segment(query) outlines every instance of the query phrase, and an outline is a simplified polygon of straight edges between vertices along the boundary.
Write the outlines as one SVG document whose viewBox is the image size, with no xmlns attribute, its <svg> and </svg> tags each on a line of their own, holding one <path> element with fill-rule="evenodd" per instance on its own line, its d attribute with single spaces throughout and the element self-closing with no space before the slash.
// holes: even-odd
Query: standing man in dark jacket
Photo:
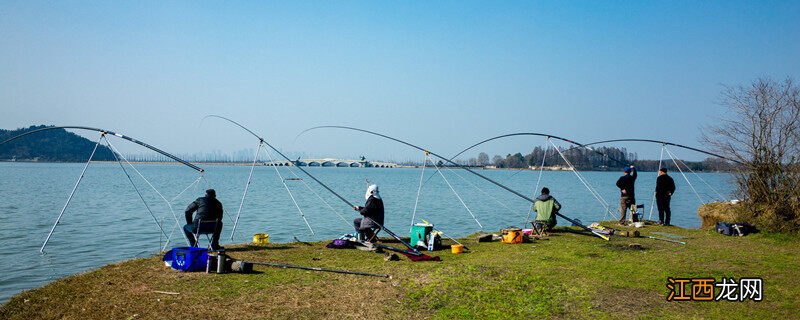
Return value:
<svg viewBox="0 0 800 320">
<path fill-rule="evenodd" d="M 191 246 L 197 246 L 197 240 L 194 235 L 197 233 L 208 233 L 213 232 L 212 241 L 211 246 L 213 250 L 218 250 L 223 248 L 219 245 L 219 240 L 222 228 L 223 208 L 221 202 L 216 199 L 216 194 L 214 189 L 208 189 L 205 196 L 198 198 L 190 204 L 188 206 L 185 211 L 185 217 L 187 224 L 183 227 L 186 236 L 190 241 Z M 196 214 L 192 220 L 192 216 L 196 211 Z M 201 225 L 201 219 L 203 222 Z"/>
<path fill-rule="evenodd" d="M 372 228 L 380 228 L 384 223 L 384 206 L 377 185 L 370 185 L 365 193 L 366 202 L 364 206 L 354 206 L 354 210 L 358 211 L 364 217 L 354 219 L 354 227 L 356 232 L 364 234 L 365 240 L 373 240 L 374 235 L 372 232 Z"/>
<path fill-rule="evenodd" d="M 676 189 L 674 181 L 667 173 L 667 169 L 662 167 L 659 171 L 656 183 L 656 188 L 655 193 L 659 216 L 659 223 L 669 227 L 670 223 L 671 213 L 670 204 L 671 197 L 675 190 Z"/>
<path fill-rule="evenodd" d="M 624 174 L 620 177 L 616 183 L 616 186 L 621 190 L 620 205 L 620 217 L 619 224 L 626 224 L 626 212 L 631 205 L 636 205 L 635 194 L 635 181 L 638 175 L 635 167 L 632 165 L 624 169 Z"/>
</svg>

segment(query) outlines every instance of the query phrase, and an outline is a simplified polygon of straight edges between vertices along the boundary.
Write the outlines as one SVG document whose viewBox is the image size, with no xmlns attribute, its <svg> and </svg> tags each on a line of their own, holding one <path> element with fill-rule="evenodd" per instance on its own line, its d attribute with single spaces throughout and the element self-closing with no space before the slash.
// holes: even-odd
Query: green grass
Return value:
<svg viewBox="0 0 800 320">
<path fill-rule="evenodd" d="M 165 268 L 158 257 L 127 261 L 56 281 L 44 287 L 19 294 L 2 306 L 0 316 L 4 319 L 170 318 L 176 312 L 188 318 L 252 318 L 352 318 L 425 319 L 588 318 L 596 319 L 663 318 L 795 318 L 800 306 L 800 240 L 797 235 L 757 234 L 745 237 L 727 237 L 708 231 L 649 226 L 640 231 L 645 235 L 655 231 L 685 236 L 686 246 L 651 239 L 614 237 L 608 242 L 589 236 L 568 232 L 554 233 L 549 239 L 514 245 L 499 243 L 476 243 L 470 238 L 463 241 L 473 250 L 457 256 L 443 250 L 432 254 L 442 256 L 442 262 L 383 261 L 383 255 L 357 250 L 336 250 L 324 248 L 325 243 L 301 244 L 241 245 L 228 252 L 233 258 L 391 274 L 389 279 L 256 266 L 256 274 L 229 274 L 181 273 Z M 760 277 L 764 279 L 764 300 L 760 302 L 667 302 L 666 277 L 735 277 Z M 153 291 L 178 292 L 177 296 Z M 633 243 L 641 245 L 641 250 L 629 247 Z"/>
</svg>

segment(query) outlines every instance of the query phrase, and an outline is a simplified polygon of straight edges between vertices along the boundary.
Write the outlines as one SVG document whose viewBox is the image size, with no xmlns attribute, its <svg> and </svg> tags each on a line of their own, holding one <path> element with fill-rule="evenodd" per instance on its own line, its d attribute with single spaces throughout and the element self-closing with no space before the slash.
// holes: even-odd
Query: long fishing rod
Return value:
<svg viewBox="0 0 800 320">
<path fill-rule="evenodd" d="M 501 135 L 489 138 L 476 143 L 466 148 L 450 158 L 447 162 L 450 162 L 457 157 L 466 152 L 478 146 L 483 144 L 494 140 L 516 136 L 539 136 L 563 141 L 572 144 L 576 146 L 575 148 L 585 148 L 591 151 L 601 155 L 605 156 L 614 161 L 624 165 L 628 165 L 623 162 L 599 151 L 595 150 L 591 148 L 588 148 L 589 144 L 582 144 L 570 139 L 565 138 L 553 135 L 541 133 L 525 132 L 519 132 L 517 133 L 513 133 Z"/>
<path fill-rule="evenodd" d="M 151 145 L 128 136 L 107 130 L 97 128 L 81 126 L 52 126 L 29 131 L 10 138 L 0 142 L 0 145 L 2 145 L 32 134 L 49 130 L 62 129 L 78 129 L 99 132 L 101 137 L 96 144 L 89 159 L 86 164 L 79 178 L 71 192 L 67 201 L 59 214 L 44 243 L 40 249 L 40 252 L 44 253 L 44 249 L 49 241 L 55 229 L 68 206 L 81 181 L 85 175 L 86 170 L 94 155 L 102 139 L 109 143 L 112 153 L 119 154 L 117 150 L 112 147 L 106 136 L 110 134 L 135 143 L 168 157 L 193 169 L 201 173 L 201 177 L 205 170 L 171 154 Z M 170 207 L 170 212 L 172 210 L 171 206 L 167 200 L 167 205 Z M 151 184 L 155 191 L 161 195 Z M 176 223 L 179 221 L 175 215 Z M 160 224 L 159 227 L 163 233 Z M 162 197 L 166 202 L 166 199 Z"/>
<path fill-rule="evenodd" d="M 296 164 L 297 162 L 290 159 L 266 141 L 265 139 L 243 125 L 231 119 L 217 115 L 208 115 L 201 120 L 202 121 L 208 118 L 216 118 L 225 120 L 243 129 L 258 139 L 259 139 L 259 151 L 262 144 L 266 145 L 279 154 L 288 161 Z M 282 175 L 278 171 L 277 167 L 275 167 L 276 172 L 289 195 L 299 212 L 303 220 L 311 231 L 313 236 L 314 232 L 296 201 L 292 195 Z M 300 166 L 295 166 L 308 175 L 313 179 L 318 180 L 299 167 Z M 236 221 L 238 222 L 239 217 L 237 213 Z M 271 158 L 271 155 L 267 151 L 267 155 Z M 234 231 L 236 227 L 236 223 L 234 223 Z M 244 200 L 244 196 L 242 197 L 242 204 Z M 231 238 L 234 237 L 232 233 Z M 252 167 L 251 169 L 251 175 L 252 173 Z M 248 181 L 248 187 L 249 185 L 249 179 Z M 256 155 L 257 160 L 258 155 Z M 255 166 L 255 159 L 254 164 Z M 245 193 L 246 195 L 246 188 Z M 241 210 L 241 203 L 240 208 Z"/>
<path fill-rule="evenodd" d="M 489 138 L 476 143 L 462 150 L 450 158 L 448 162 L 450 162 L 462 154 L 478 146 L 491 141 L 516 136 L 539 136 L 563 141 L 575 145 L 567 150 L 567 151 L 578 148 L 584 148 L 593 152 L 599 154 L 625 166 L 630 165 L 604 153 L 589 147 L 589 144 L 582 144 L 573 140 L 549 134 L 530 132 L 518 132 L 514 133 L 505 134 Z M 431 180 L 434 176 L 430 176 L 425 183 Z M 519 170 L 517 173 L 521 172 L 523 170 Z M 556 156 L 555 152 L 552 156 Z"/>
<path fill-rule="evenodd" d="M 283 158 L 288 161 L 295 164 L 295 167 L 311 178 L 327 190 L 352 208 L 356 206 L 355 205 L 335 191 L 297 164 L 299 161 L 292 160 L 257 134 L 235 121 L 225 117 L 217 115 L 209 115 L 203 118 L 205 119 L 210 117 L 222 119 L 230 122 L 245 130 L 257 138 L 271 149 L 277 153 Z M 417 249 L 411 246 L 390 230 L 375 221 L 372 221 L 382 229 L 416 253 L 421 255 Z"/>
<path fill-rule="evenodd" d="M 203 172 L 205 170 L 180 158 L 144 142 L 125 135 L 102 129 L 82 126 L 51 126 L 30 131 L 10 138 L 0 142 L 1 145 L 31 134 L 48 130 L 61 129 L 77 129 L 93 131 L 113 135 L 118 137 L 135 143 L 145 147 L 172 159 L 189 167 L 199 172 Z"/>
<path fill-rule="evenodd" d="M 580 147 L 585 147 L 590 149 L 594 149 L 590 147 L 594 145 L 603 144 L 617 142 L 639 142 L 656 143 L 664 145 L 668 145 L 677 147 L 701 153 L 736 163 L 737 164 L 744 164 L 737 160 L 728 158 L 724 156 L 714 153 L 696 148 L 671 142 L 658 140 L 648 139 L 613 139 L 611 140 L 606 140 L 593 142 L 584 144 Z M 571 147 L 564 152 L 567 152 L 578 147 Z M 603 152 L 597 151 L 598 152 L 602 154 Z"/>
<path fill-rule="evenodd" d="M 243 261 L 246 263 L 257 265 L 261 265 L 282 268 L 292 268 L 313 271 L 329 272 L 333 273 L 348 274 L 355 275 L 376 277 L 387 278 L 391 278 L 391 276 L 386 274 L 377 274 L 351 271 L 347 270 L 332 269 L 316 267 L 310 267 L 295 265 L 264 262 Z"/>
<path fill-rule="evenodd" d="M 326 128 L 351 130 L 370 134 L 388 139 L 408 146 L 421 151 L 426 152 L 449 163 L 465 170 L 499 187 L 516 195 L 521 198 L 533 203 L 536 201 L 514 190 L 491 179 L 453 161 L 445 157 L 405 141 L 382 134 L 367 130 L 352 127 L 342 126 L 319 126 L 307 129 L 300 133 L 298 137 L 304 133 L 313 130 Z M 611 240 L 606 236 L 595 233 L 592 229 L 585 226 L 581 223 L 564 215 L 556 212 L 555 214 L 591 233 L 605 240 Z M 337 194 L 336 194 L 341 199 L 347 203 L 351 203 Z M 334 193 L 334 191 L 326 187 L 330 191 Z"/>
<path fill-rule="evenodd" d="M 208 115 L 203 119 L 211 117 L 222 119 L 230 122 L 236 125 L 245 130 L 262 141 L 266 145 L 271 149 L 277 153 L 283 158 L 288 161 L 295 164 L 295 167 L 311 178 L 337 197 L 351 207 L 355 206 L 349 201 L 337 193 L 325 184 L 312 175 L 307 171 L 297 164 L 298 161 L 292 160 L 264 139 L 256 134 L 252 131 L 235 121 L 225 117 L 217 115 Z"/>
</svg>

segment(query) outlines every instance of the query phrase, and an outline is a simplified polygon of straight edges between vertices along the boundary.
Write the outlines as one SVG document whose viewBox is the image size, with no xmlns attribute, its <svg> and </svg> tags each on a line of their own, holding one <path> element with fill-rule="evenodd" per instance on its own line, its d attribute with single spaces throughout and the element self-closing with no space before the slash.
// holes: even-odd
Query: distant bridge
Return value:
<svg viewBox="0 0 800 320">
<path fill-rule="evenodd" d="M 320 167 L 366 167 L 389 168 L 397 168 L 399 164 L 387 162 L 378 162 L 363 160 L 336 159 L 330 158 L 325 158 L 323 159 L 301 159 L 293 161 L 275 161 L 265 162 L 264 165 L 269 166 L 292 166 L 297 165 L 297 166 Z"/>
</svg>

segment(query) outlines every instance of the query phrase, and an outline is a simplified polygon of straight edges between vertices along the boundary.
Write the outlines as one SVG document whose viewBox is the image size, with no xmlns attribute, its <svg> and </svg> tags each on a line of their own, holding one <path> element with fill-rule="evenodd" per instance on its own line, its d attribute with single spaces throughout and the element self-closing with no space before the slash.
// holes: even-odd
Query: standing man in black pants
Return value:
<svg viewBox="0 0 800 320">
<path fill-rule="evenodd" d="M 620 201 L 620 217 L 619 224 L 624 225 L 626 224 L 626 213 L 631 205 L 636 205 L 635 194 L 635 181 L 638 175 L 637 171 L 633 165 L 629 167 L 625 167 L 623 176 L 620 177 L 616 183 L 616 185 L 620 190 L 621 194 Z"/>
<path fill-rule="evenodd" d="M 667 173 L 667 169 L 662 167 L 659 171 L 656 183 L 656 188 L 655 193 L 659 216 L 659 224 L 662 224 L 666 226 L 670 226 L 670 220 L 671 216 L 670 203 L 671 197 L 675 190 L 675 185 L 674 181 Z"/>
</svg>

